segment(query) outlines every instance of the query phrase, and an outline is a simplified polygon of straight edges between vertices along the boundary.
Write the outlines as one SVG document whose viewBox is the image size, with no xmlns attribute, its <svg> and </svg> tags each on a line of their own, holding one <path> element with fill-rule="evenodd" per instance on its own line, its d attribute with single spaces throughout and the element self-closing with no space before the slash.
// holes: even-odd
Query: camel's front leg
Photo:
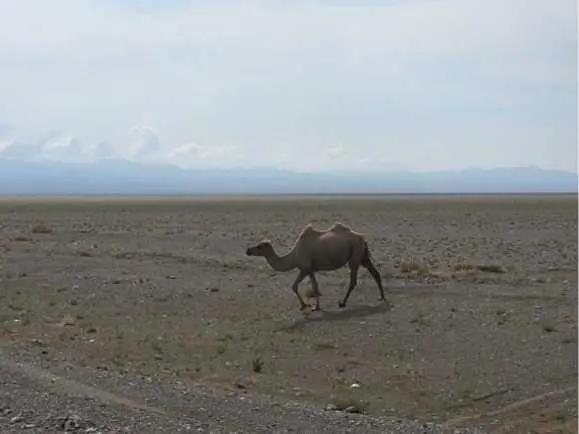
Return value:
<svg viewBox="0 0 579 434">
<path fill-rule="evenodd" d="M 344 298 L 344 299 L 339 302 L 339 307 L 342 308 L 346 307 L 347 302 L 350 295 L 357 283 L 358 266 L 351 266 L 350 271 L 350 281 L 348 289 Z"/>
<path fill-rule="evenodd" d="M 292 286 L 292 289 L 296 295 L 298 299 L 300 306 L 300 310 L 304 310 L 307 306 L 300 294 L 298 289 L 299 285 L 305 277 L 306 277 L 307 273 L 301 270 L 300 271 L 294 282 Z"/>
<path fill-rule="evenodd" d="M 313 272 L 312 271 L 309 275 L 312 284 L 312 288 L 314 296 L 316 300 L 315 304 L 312 308 L 312 311 L 317 311 L 321 310 L 320 303 L 320 298 L 319 300 L 320 295 L 318 283 Z"/>
</svg>

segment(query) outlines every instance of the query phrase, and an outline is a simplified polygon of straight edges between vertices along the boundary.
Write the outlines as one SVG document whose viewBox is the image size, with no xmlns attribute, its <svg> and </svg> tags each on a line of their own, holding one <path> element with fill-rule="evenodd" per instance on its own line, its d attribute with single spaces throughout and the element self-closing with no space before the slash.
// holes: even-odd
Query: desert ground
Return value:
<svg viewBox="0 0 579 434">
<path fill-rule="evenodd" d="M 179 380 L 182 384 L 201 385 L 231 396 L 243 394 L 309 403 L 327 408 L 327 412 L 356 411 L 379 417 L 405 418 L 452 427 L 478 426 L 488 432 L 577 433 L 577 196 L 515 196 L 443 196 L 168 198 L 4 198 L 0 200 L 0 350 L 57 367 L 65 363 L 93 373 L 103 371 L 134 374 L 161 382 Z M 245 256 L 246 247 L 269 238 L 279 254 L 289 252 L 299 232 L 308 222 L 321 229 L 340 221 L 365 235 L 375 264 L 383 277 L 387 302 L 379 302 L 377 287 L 366 270 L 360 269 L 358 285 L 344 310 L 337 306 L 348 284 L 348 269 L 319 273 L 322 312 L 302 312 L 290 287 L 298 271 L 275 273 L 262 258 Z M 306 278 L 300 287 L 304 296 L 311 285 Z"/>
</svg>

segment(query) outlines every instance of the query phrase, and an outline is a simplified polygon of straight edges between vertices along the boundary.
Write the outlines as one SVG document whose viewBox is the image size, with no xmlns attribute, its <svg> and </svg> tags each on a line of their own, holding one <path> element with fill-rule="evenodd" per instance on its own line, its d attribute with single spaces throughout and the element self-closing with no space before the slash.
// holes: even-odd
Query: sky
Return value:
<svg viewBox="0 0 579 434">
<path fill-rule="evenodd" d="M 36 154 L 58 159 L 118 156 L 139 161 L 177 164 L 183 167 L 251 167 L 268 166 L 303 170 L 356 169 L 429 171 L 535 165 L 547 169 L 577 170 L 577 13 L 575 0 L 294 0 L 290 1 L 114 0 L 0 0 L 0 154 L 24 157 Z"/>
</svg>

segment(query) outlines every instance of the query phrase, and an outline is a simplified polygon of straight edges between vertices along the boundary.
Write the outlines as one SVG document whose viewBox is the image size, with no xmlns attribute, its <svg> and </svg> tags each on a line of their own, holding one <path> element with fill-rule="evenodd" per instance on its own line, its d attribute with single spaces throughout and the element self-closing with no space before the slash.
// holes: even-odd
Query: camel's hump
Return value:
<svg viewBox="0 0 579 434">
<path fill-rule="evenodd" d="M 350 227 L 341 223 L 337 222 L 334 225 L 327 229 L 316 229 L 311 223 L 306 225 L 302 231 L 299 237 L 301 239 L 320 236 L 324 234 L 332 232 L 336 233 L 353 232 Z"/>
<path fill-rule="evenodd" d="M 350 227 L 339 222 L 337 222 L 329 229 L 332 231 L 338 232 L 349 231 L 347 232 L 351 231 L 351 228 Z"/>
<path fill-rule="evenodd" d="M 311 224 L 307 224 L 302 230 L 300 234 L 300 237 L 310 234 L 313 232 L 315 232 L 315 230 L 312 224 L 310 223 Z"/>
</svg>

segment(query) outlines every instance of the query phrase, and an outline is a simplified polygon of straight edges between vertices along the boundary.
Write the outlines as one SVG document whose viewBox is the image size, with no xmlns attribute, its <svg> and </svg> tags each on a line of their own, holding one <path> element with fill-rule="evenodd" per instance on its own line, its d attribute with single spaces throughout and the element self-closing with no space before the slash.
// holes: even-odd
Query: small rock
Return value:
<svg viewBox="0 0 579 434">
<path fill-rule="evenodd" d="M 359 388 L 360 388 L 360 384 L 358 383 L 355 383 L 351 384 L 350 388 L 354 389 Z"/>
<path fill-rule="evenodd" d="M 74 299 L 73 299 L 71 300 L 70 301 L 70 305 L 74 306 L 78 305 L 78 300 Z"/>
<path fill-rule="evenodd" d="M 19 423 L 19 422 L 23 421 L 23 417 L 19 415 L 17 416 L 15 416 L 10 419 L 10 423 L 13 424 Z"/>
<path fill-rule="evenodd" d="M 349 413 L 360 413 L 360 411 L 358 407 L 354 406 L 349 406 L 344 409 L 344 412 Z"/>
<path fill-rule="evenodd" d="M 337 411 L 338 408 L 337 407 L 335 404 L 327 404 L 325 408 L 328 411 Z"/>
<path fill-rule="evenodd" d="M 69 316 L 65 316 L 60 322 L 59 325 L 64 327 L 65 326 L 71 326 L 75 324 L 75 320 L 73 317 Z"/>
<path fill-rule="evenodd" d="M 60 423 L 60 428 L 66 432 L 73 431 L 79 428 L 80 428 L 80 418 L 77 416 L 64 416 L 66 417 L 58 418 L 58 420 Z"/>
<path fill-rule="evenodd" d="M 76 420 L 72 419 L 70 419 L 66 421 L 64 425 L 64 431 L 67 432 L 76 430 L 78 428 L 78 424 Z"/>
<path fill-rule="evenodd" d="M 168 279 L 175 280 L 176 278 L 176 276 L 172 275 L 167 275 L 166 278 Z"/>
</svg>

